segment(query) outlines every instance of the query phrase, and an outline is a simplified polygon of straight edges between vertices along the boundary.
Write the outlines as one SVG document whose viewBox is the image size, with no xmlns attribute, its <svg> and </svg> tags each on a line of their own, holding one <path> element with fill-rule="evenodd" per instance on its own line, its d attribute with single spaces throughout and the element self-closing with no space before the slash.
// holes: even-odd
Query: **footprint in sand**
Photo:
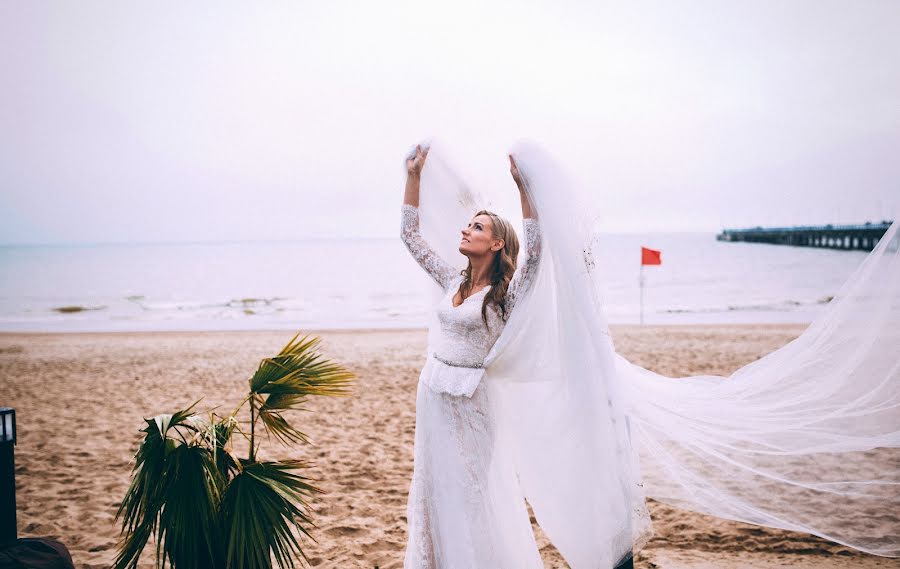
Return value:
<svg viewBox="0 0 900 569">
<path fill-rule="evenodd" d="M 103 544 L 94 546 L 88 549 L 89 552 L 100 552 L 109 550 L 115 547 L 116 544 L 113 542 L 108 542 Z"/>
<path fill-rule="evenodd" d="M 327 529 L 324 533 L 330 537 L 334 537 L 337 538 L 342 537 L 346 537 L 356 535 L 363 530 L 360 528 L 345 526 L 340 526 L 333 528 Z"/>
</svg>

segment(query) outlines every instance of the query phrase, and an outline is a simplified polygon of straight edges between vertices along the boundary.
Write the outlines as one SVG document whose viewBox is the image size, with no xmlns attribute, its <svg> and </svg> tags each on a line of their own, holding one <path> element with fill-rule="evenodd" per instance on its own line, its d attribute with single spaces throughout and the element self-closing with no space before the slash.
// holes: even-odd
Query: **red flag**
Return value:
<svg viewBox="0 0 900 569">
<path fill-rule="evenodd" d="M 641 246 L 641 265 L 661 265 L 661 251 L 651 249 Z"/>
</svg>

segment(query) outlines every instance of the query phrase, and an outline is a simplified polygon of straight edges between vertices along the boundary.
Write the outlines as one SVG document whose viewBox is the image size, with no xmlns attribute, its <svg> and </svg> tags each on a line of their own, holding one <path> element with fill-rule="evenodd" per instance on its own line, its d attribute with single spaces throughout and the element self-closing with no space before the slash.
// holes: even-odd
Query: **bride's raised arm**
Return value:
<svg viewBox="0 0 900 569">
<path fill-rule="evenodd" d="M 522 208 L 523 218 L 525 249 L 525 259 L 523 264 L 517 268 L 510 282 L 506 296 L 506 310 L 511 310 L 519 297 L 526 292 L 532 281 L 540 259 L 541 251 L 541 234 L 536 212 L 529 201 L 525 188 L 525 183 L 518 169 L 512 156 L 510 154 L 510 171 L 519 189 Z"/>
<path fill-rule="evenodd" d="M 417 144 L 415 155 L 407 159 L 407 168 L 408 174 L 403 203 L 401 207 L 401 238 L 415 260 L 445 291 L 457 276 L 459 272 L 441 257 L 433 249 L 422 236 L 419 230 L 419 196 L 421 173 L 429 149 L 423 150 Z"/>
</svg>

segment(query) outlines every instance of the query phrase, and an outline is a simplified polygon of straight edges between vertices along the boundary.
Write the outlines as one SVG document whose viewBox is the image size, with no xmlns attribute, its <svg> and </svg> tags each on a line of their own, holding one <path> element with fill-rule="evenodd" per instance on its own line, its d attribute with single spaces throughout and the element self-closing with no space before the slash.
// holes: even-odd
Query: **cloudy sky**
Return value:
<svg viewBox="0 0 900 569">
<path fill-rule="evenodd" d="M 505 153 L 514 141 L 528 137 L 551 151 L 606 203 L 604 226 L 608 231 L 714 231 L 733 226 L 867 221 L 890 217 L 900 201 L 900 1 L 702 2 L 396 2 L 372 2 L 3 2 L 0 12 L 0 243 L 76 243 L 396 236 L 403 182 L 401 160 L 409 145 L 430 136 L 452 148 L 458 169 L 488 193 L 515 198 Z"/>
</svg>

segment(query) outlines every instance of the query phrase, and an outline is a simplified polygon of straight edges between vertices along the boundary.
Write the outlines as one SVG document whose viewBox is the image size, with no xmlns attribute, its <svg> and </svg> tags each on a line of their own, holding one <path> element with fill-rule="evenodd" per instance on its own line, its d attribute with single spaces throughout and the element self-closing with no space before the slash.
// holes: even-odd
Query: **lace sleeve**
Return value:
<svg viewBox="0 0 900 569">
<path fill-rule="evenodd" d="M 511 311 L 519 297 L 527 291 L 532 281 L 540 259 L 541 251 L 541 235 L 540 226 L 537 219 L 525 218 L 523 222 L 525 235 L 525 260 L 522 266 L 517 268 L 510 282 L 505 299 L 507 311 Z"/>
<path fill-rule="evenodd" d="M 417 207 L 407 204 L 402 204 L 401 229 L 401 238 L 415 260 L 445 291 L 459 272 L 436 253 L 420 234 L 419 229 L 419 212 Z"/>
</svg>

